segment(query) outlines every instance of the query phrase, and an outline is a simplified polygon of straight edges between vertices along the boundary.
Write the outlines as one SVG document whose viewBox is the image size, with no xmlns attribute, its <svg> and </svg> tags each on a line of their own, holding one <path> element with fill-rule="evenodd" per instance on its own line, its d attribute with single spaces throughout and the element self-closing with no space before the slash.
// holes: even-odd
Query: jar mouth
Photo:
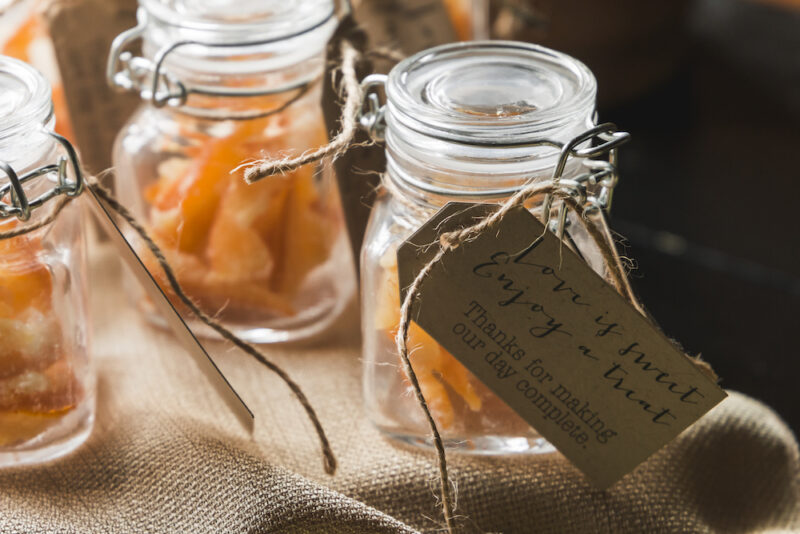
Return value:
<svg viewBox="0 0 800 534">
<path fill-rule="evenodd" d="M 183 38 L 211 44 L 228 44 L 242 42 L 252 42 L 273 39 L 279 39 L 310 30 L 334 16 L 334 6 L 332 0 L 140 0 L 140 5 L 163 26 L 172 28 L 181 33 Z"/>
<path fill-rule="evenodd" d="M 313 31 L 335 17 L 333 0 L 139 0 L 139 4 L 152 19 L 159 31 L 153 36 L 156 46 L 170 45 L 184 40 L 210 45 L 206 51 L 185 49 L 180 52 L 184 55 L 214 55 L 215 51 L 221 55 L 238 55 L 237 51 L 225 47 L 234 47 L 238 43 L 254 43 L 266 41 L 278 41 Z"/>
<path fill-rule="evenodd" d="M 40 72 L 29 65 L 16 59 L 0 55 L 0 150 L 10 144 L 14 143 L 14 139 L 31 131 L 33 125 L 41 126 L 48 123 L 53 118 L 53 109 L 50 85 Z"/>
<path fill-rule="evenodd" d="M 593 113 L 596 95 L 596 81 L 590 70 L 581 62 L 565 54 L 533 44 L 505 41 L 479 41 L 444 45 L 413 55 L 400 63 L 390 72 L 386 86 L 389 128 L 395 122 L 410 130 L 439 140 L 484 146 L 505 146 L 511 140 L 518 144 L 552 137 L 561 142 L 569 139 L 558 139 L 573 125 L 583 129 Z"/>
<path fill-rule="evenodd" d="M 274 87 L 275 92 L 307 83 L 319 76 L 323 68 L 324 50 L 337 24 L 333 0 L 140 0 L 140 18 L 147 21 L 143 39 L 144 57 L 163 59 L 165 70 L 186 85 L 194 86 L 200 93 L 213 94 L 222 86 L 234 93 L 236 88 Z M 299 78 L 296 67 L 311 59 L 320 65 L 303 68 Z"/>
</svg>

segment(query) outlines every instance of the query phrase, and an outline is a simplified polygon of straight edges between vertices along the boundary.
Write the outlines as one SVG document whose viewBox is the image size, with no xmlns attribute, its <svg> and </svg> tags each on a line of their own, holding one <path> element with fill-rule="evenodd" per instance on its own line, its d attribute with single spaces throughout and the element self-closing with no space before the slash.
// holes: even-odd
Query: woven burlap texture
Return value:
<svg viewBox="0 0 800 534">
<path fill-rule="evenodd" d="M 257 415 L 257 431 L 250 440 L 168 333 L 149 327 L 121 292 L 121 269 L 108 245 L 93 250 L 94 355 L 98 374 L 98 412 L 94 431 L 86 444 L 70 456 L 45 465 L 0 472 L 0 532 L 17 534 L 135 532 L 247 533 L 278 532 L 383 533 L 434 532 L 442 529 L 436 497 L 436 467 L 433 453 L 396 447 L 383 439 L 365 418 L 361 400 L 359 339 L 356 313 L 349 314 L 326 339 L 310 344 L 270 348 L 267 352 L 296 378 L 320 413 L 340 462 L 336 476 L 324 475 L 315 432 L 285 386 L 259 365 L 220 343 L 208 345 L 226 373 Z M 463 532 L 631 532 L 800 532 L 800 460 L 794 435 L 769 408 L 740 394 L 732 393 L 728 400 L 607 492 L 596 490 L 558 453 L 519 458 L 450 458 L 457 487 L 459 523 Z"/>
</svg>

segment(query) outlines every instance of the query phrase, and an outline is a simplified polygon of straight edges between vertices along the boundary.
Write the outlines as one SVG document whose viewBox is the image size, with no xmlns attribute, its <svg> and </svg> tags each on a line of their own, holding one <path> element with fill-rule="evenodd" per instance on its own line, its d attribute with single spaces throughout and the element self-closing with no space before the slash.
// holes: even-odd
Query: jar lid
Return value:
<svg viewBox="0 0 800 534">
<path fill-rule="evenodd" d="M 487 41 L 450 44 L 434 48 L 408 58 L 396 66 L 389 75 L 386 90 L 389 128 L 394 120 L 413 131 L 439 139 L 481 145 L 500 146 L 509 141 L 522 142 L 552 138 L 563 141 L 585 129 L 594 111 L 596 92 L 595 78 L 584 64 L 568 55 L 533 44 L 499 41 Z"/>
<path fill-rule="evenodd" d="M 43 75 L 26 63 L 6 56 L 0 56 L 0 160 L 12 165 L 19 171 L 32 165 L 41 154 L 38 153 L 41 143 L 47 137 L 42 135 L 42 125 L 52 126 L 54 119 L 50 85 Z"/>
<path fill-rule="evenodd" d="M 45 123 L 52 117 L 53 111 L 49 83 L 38 71 L 29 65 L 16 59 L 5 56 L 0 56 L 0 143 L 35 126 L 39 126 Z"/>
<path fill-rule="evenodd" d="M 142 48 L 146 59 L 162 58 L 167 71 L 183 82 L 211 92 L 226 77 L 256 76 L 297 66 L 307 60 L 321 55 L 336 26 L 336 20 L 333 0 L 140 0 L 140 21 L 145 20 Z M 309 79 L 317 76 L 322 64 L 317 65 L 300 76 Z M 260 80 L 235 80 L 241 85 L 261 85 Z"/>
<path fill-rule="evenodd" d="M 140 4 L 167 31 L 166 41 L 191 40 L 211 45 L 230 44 L 286 38 L 317 27 L 334 16 L 334 0 L 140 0 Z"/>
</svg>

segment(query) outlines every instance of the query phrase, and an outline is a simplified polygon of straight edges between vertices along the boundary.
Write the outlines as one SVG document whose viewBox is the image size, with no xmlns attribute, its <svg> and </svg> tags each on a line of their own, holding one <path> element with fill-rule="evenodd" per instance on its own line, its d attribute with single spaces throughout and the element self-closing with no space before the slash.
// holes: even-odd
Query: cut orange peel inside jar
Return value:
<svg viewBox="0 0 800 534">
<path fill-rule="evenodd" d="M 144 190 L 144 197 L 149 207 L 149 228 L 188 294 L 206 311 L 214 313 L 224 308 L 236 313 L 259 312 L 278 317 L 295 315 L 293 300 L 308 274 L 328 258 L 340 225 L 335 187 L 323 192 L 317 186 L 316 165 L 308 165 L 282 176 L 248 185 L 234 169 L 263 152 L 277 154 L 291 150 L 290 110 L 262 118 L 233 122 L 232 131 L 226 136 L 200 139 L 188 134 L 183 137 L 197 141 L 158 165 L 158 179 Z M 324 143 L 327 135 L 321 122 L 306 142 L 310 146 Z M 150 259 L 148 266 L 168 295 L 175 300 L 159 269 Z"/>
<path fill-rule="evenodd" d="M 77 405 L 83 393 L 72 368 L 73 362 L 71 356 L 64 352 L 61 329 L 53 307 L 53 282 L 52 273 L 39 257 L 43 251 L 40 239 L 24 235 L 0 241 L 0 334 L 0 408 L 0 447 L 22 443 L 35 437 L 55 423 Z M 4 229 L 14 228 L 16 221 L 10 220 L 3 225 Z"/>
<path fill-rule="evenodd" d="M 434 340 L 431 336 L 415 323 L 411 321 L 409 329 L 407 346 L 410 360 L 431 413 L 443 429 L 452 429 L 456 419 L 456 413 L 451 392 L 462 400 L 472 412 L 479 412 L 483 405 L 482 398 L 473 384 L 470 372 L 449 352 Z M 391 249 L 381 258 L 382 276 L 379 285 L 375 327 L 382 331 L 393 341 L 398 332 L 401 305 L 395 251 Z"/>
</svg>

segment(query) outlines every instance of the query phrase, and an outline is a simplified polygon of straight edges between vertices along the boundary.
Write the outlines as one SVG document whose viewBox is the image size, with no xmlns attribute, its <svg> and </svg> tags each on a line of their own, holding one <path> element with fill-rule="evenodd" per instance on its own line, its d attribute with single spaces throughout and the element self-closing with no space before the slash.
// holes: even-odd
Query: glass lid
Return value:
<svg viewBox="0 0 800 534">
<path fill-rule="evenodd" d="M 140 5 L 161 24 L 179 29 L 181 34 L 172 36 L 213 44 L 247 42 L 281 38 L 315 28 L 334 16 L 334 5 L 332 0 L 140 0 Z"/>
<path fill-rule="evenodd" d="M 567 55 L 536 45 L 515 42 L 489 41 L 444 45 L 407 58 L 391 71 L 387 85 L 388 122 L 396 121 L 414 131 L 442 139 L 466 142 L 495 144 L 512 139 L 517 141 L 534 140 L 551 135 L 560 140 L 574 130 L 568 126 L 585 127 L 594 110 L 597 83 L 592 74 L 581 62 Z M 571 130 L 561 135 L 559 130 Z"/>
<path fill-rule="evenodd" d="M 52 116 L 53 111 L 49 84 L 39 72 L 24 62 L 5 56 L 0 56 L 0 142 L 18 134 L 24 133 L 49 121 Z"/>
</svg>

